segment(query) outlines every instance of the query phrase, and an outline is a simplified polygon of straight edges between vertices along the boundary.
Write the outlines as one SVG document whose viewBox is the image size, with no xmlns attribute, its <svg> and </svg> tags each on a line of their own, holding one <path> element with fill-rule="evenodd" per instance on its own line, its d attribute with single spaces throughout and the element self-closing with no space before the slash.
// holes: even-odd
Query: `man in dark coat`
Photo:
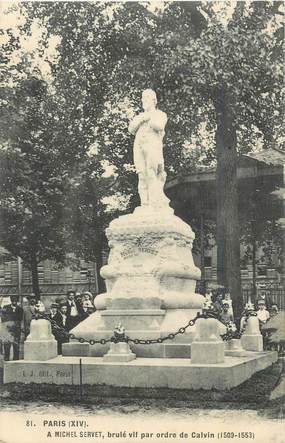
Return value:
<svg viewBox="0 0 285 443">
<path fill-rule="evenodd" d="M 57 341 L 58 347 L 58 354 L 62 353 L 61 352 L 61 347 L 62 339 L 64 338 L 62 333 L 56 328 L 56 326 L 63 327 L 63 318 L 59 311 L 60 304 L 56 303 L 52 303 L 50 307 L 50 311 L 47 317 L 51 320 L 51 324 L 52 332 L 54 336 Z"/>
<path fill-rule="evenodd" d="M 11 340 L 4 343 L 4 360 L 7 361 L 10 359 L 10 353 L 11 345 L 13 345 L 13 360 L 19 360 L 20 337 L 21 335 L 21 323 L 23 319 L 23 310 L 18 304 L 18 297 L 14 295 L 10 297 L 11 304 L 4 306 L 2 312 L 2 323 L 7 323 L 7 330 L 11 336 Z"/>
<path fill-rule="evenodd" d="M 36 306 L 37 300 L 35 295 L 31 294 L 28 298 L 28 305 L 24 307 L 23 318 L 23 322 L 25 339 L 29 335 L 30 331 L 30 324 L 35 314 L 36 310 Z"/>
<path fill-rule="evenodd" d="M 67 292 L 67 299 L 66 303 L 67 309 L 67 314 L 69 318 L 69 329 L 73 329 L 80 321 L 80 315 L 82 311 L 82 308 L 78 300 L 75 299 L 75 291 L 71 290 Z"/>
<path fill-rule="evenodd" d="M 50 306 L 50 311 L 48 315 L 49 319 L 50 319 L 57 322 L 60 321 L 61 315 L 60 317 L 59 310 L 59 304 L 57 303 L 52 303 Z"/>
<path fill-rule="evenodd" d="M 89 304 L 87 301 L 83 301 L 82 306 L 82 310 L 80 316 L 80 322 L 84 320 L 89 317 L 89 316 L 91 312 Z"/>
<path fill-rule="evenodd" d="M 64 330 L 63 332 L 58 332 L 56 338 L 58 342 L 58 354 L 62 354 L 62 345 L 63 343 L 67 343 L 69 340 L 68 336 L 64 333 L 64 331 L 68 332 L 71 328 L 71 322 L 70 317 L 68 313 L 68 309 L 67 304 L 64 302 L 60 304 L 60 308 L 58 312 L 57 323 L 60 328 Z"/>
</svg>

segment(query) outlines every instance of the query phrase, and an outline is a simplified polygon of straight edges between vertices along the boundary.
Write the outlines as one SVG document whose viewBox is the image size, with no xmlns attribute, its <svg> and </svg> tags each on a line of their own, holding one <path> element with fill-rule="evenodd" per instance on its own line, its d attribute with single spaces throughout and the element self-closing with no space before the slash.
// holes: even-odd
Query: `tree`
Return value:
<svg viewBox="0 0 285 443">
<path fill-rule="evenodd" d="M 185 170 L 185 164 L 193 170 L 192 156 L 186 144 L 201 131 L 201 125 L 205 123 L 204 130 L 215 134 L 209 154 L 210 162 L 215 155 L 217 163 L 218 197 L 217 230 L 219 271 L 218 278 L 232 293 L 235 311 L 239 313 L 241 308 L 239 262 L 239 241 L 236 168 L 237 158 L 244 148 L 240 143 L 249 126 L 257 128 L 263 133 L 265 147 L 275 142 L 274 128 L 280 123 L 281 109 L 282 60 L 280 46 L 280 27 L 278 20 L 280 3 L 260 2 L 243 3 L 237 2 L 230 20 L 221 20 L 216 3 L 184 2 L 167 3 L 161 11 L 153 13 L 149 8 L 138 2 L 93 4 L 60 2 L 56 3 L 22 4 L 22 11 L 28 18 L 23 32 L 28 32 L 31 23 L 36 19 L 40 20 L 46 31 L 41 45 L 45 46 L 51 35 L 59 36 L 58 57 L 51 65 L 53 83 L 64 110 L 62 118 L 66 119 L 65 135 L 84 149 L 96 142 L 98 155 L 116 168 L 118 176 L 115 191 L 132 193 L 129 209 L 137 199 L 135 191 L 136 176 L 128 169 L 132 161 L 131 140 L 127 133 L 127 123 L 132 113 L 137 110 L 141 90 L 151 86 L 157 91 L 161 109 L 166 111 L 169 117 L 166 141 L 166 165 L 169 176 Z M 224 2 L 226 8 L 230 2 Z"/>
<path fill-rule="evenodd" d="M 186 95 L 200 93 L 204 99 L 200 101 L 208 104 L 208 108 L 203 110 L 204 118 L 215 126 L 217 169 L 217 234 L 218 256 L 218 281 L 232 292 L 235 313 L 239 314 L 241 310 L 240 263 L 239 226 L 237 188 L 237 160 L 239 152 L 242 152 L 242 146 L 237 146 L 237 135 L 249 124 L 257 126 L 263 133 L 268 143 L 273 140 L 274 128 L 276 124 L 271 117 L 268 106 L 274 109 L 279 124 L 282 113 L 280 97 L 281 85 L 281 51 L 277 51 L 280 42 L 277 37 L 266 33 L 266 28 L 270 22 L 275 20 L 276 6 L 265 2 L 253 2 L 246 11 L 244 2 L 238 2 L 231 19 L 227 24 L 219 23 L 211 5 L 200 7 L 209 18 L 208 24 L 200 36 L 190 43 L 181 39 L 174 44 L 172 36 L 173 49 L 166 62 L 172 61 L 172 65 L 165 67 L 167 74 L 172 74 L 180 85 L 179 89 L 184 91 L 183 98 L 186 102 Z M 186 68 L 195 79 L 190 87 Z M 163 67 L 163 61 L 158 65 Z"/>
<path fill-rule="evenodd" d="M 9 130 L 7 130 L 7 122 L 5 114 L 1 116 L 1 138 L 6 137 L 6 147 L 0 151 L 1 161 L 0 187 L 1 191 L 0 204 L 1 236 L 1 245 L 14 255 L 22 258 L 26 266 L 31 268 L 33 291 L 39 298 L 40 292 L 37 267 L 38 263 L 48 258 L 52 258 L 60 264 L 65 260 L 63 212 L 65 200 L 64 196 L 70 186 L 68 174 L 68 161 L 59 161 L 62 153 L 54 146 L 50 128 L 56 124 L 53 99 L 48 95 L 47 84 L 33 76 L 20 82 L 17 87 L 13 89 L 13 96 L 9 101 L 11 111 L 12 103 L 14 109 L 9 114 Z"/>
<path fill-rule="evenodd" d="M 237 188 L 237 158 L 243 150 L 243 145 L 237 145 L 238 136 L 241 140 L 249 125 L 258 128 L 263 134 L 265 147 L 269 147 L 275 140 L 275 128 L 280 126 L 282 115 L 281 97 L 282 73 L 282 54 L 280 46 L 280 25 L 278 21 L 280 3 L 254 2 L 247 6 L 241 2 L 237 2 L 231 19 L 227 22 L 220 22 L 213 4 L 175 2 L 168 4 L 163 13 L 156 17 L 147 17 L 139 6 L 131 4 L 126 11 L 119 9 L 116 16 L 120 36 L 120 47 L 127 56 L 120 59 L 117 65 L 117 74 L 112 82 L 116 91 L 122 87 L 131 102 L 138 96 L 138 89 L 142 89 L 147 85 L 158 91 L 161 107 L 168 113 L 170 123 L 168 127 L 166 142 L 166 163 L 169 173 L 180 172 L 183 167 L 182 162 L 186 155 L 183 144 L 197 133 L 200 123 L 207 122 L 206 130 L 214 130 L 217 166 L 217 232 L 218 256 L 218 281 L 232 293 L 235 312 L 239 314 L 242 308 L 240 273 L 240 245 Z M 135 37 L 138 22 L 144 22 L 144 28 L 139 33 L 139 43 Z M 126 33 L 126 23 L 132 17 L 134 25 L 130 31 Z M 118 96 L 111 87 L 110 94 L 118 101 Z M 125 88 L 132 89 L 132 94 L 127 92 Z M 269 24 L 274 31 L 268 31 Z"/>
</svg>

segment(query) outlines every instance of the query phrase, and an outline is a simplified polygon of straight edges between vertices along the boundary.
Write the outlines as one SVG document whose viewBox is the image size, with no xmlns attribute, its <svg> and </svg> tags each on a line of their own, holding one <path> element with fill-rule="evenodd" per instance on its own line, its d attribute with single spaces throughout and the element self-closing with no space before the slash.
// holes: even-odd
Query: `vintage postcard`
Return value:
<svg viewBox="0 0 285 443">
<path fill-rule="evenodd" d="M 279 1 L 1 1 L 0 147 L 0 443 L 89 442 L 103 443 L 232 442 L 280 443 L 284 441 L 284 344 L 285 340 L 284 203 L 284 3 Z"/>
</svg>

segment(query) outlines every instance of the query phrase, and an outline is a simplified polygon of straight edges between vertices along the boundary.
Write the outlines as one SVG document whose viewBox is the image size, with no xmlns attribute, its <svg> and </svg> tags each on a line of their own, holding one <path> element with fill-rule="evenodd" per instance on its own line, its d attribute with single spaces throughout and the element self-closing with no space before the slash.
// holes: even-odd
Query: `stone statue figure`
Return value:
<svg viewBox="0 0 285 443">
<path fill-rule="evenodd" d="M 145 111 L 135 116 L 129 125 L 129 132 L 135 135 L 134 148 L 134 163 L 139 180 L 138 185 L 138 190 L 141 202 L 141 206 L 145 206 L 160 207 L 168 204 L 168 200 L 163 191 L 166 178 L 166 174 L 164 169 L 163 146 L 164 129 L 167 121 L 167 115 L 156 108 L 157 100 L 155 92 L 151 89 L 143 90 L 142 97 L 142 106 Z"/>
</svg>

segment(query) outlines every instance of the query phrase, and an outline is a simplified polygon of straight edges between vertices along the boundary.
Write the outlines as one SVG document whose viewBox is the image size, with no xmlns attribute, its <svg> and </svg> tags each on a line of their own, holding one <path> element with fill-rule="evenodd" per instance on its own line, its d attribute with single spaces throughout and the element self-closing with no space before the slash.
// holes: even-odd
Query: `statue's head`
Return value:
<svg viewBox="0 0 285 443">
<path fill-rule="evenodd" d="M 150 111 L 150 110 L 155 108 L 157 103 L 156 93 L 151 89 L 147 89 L 142 92 L 142 104 L 144 111 Z"/>
</svg>

